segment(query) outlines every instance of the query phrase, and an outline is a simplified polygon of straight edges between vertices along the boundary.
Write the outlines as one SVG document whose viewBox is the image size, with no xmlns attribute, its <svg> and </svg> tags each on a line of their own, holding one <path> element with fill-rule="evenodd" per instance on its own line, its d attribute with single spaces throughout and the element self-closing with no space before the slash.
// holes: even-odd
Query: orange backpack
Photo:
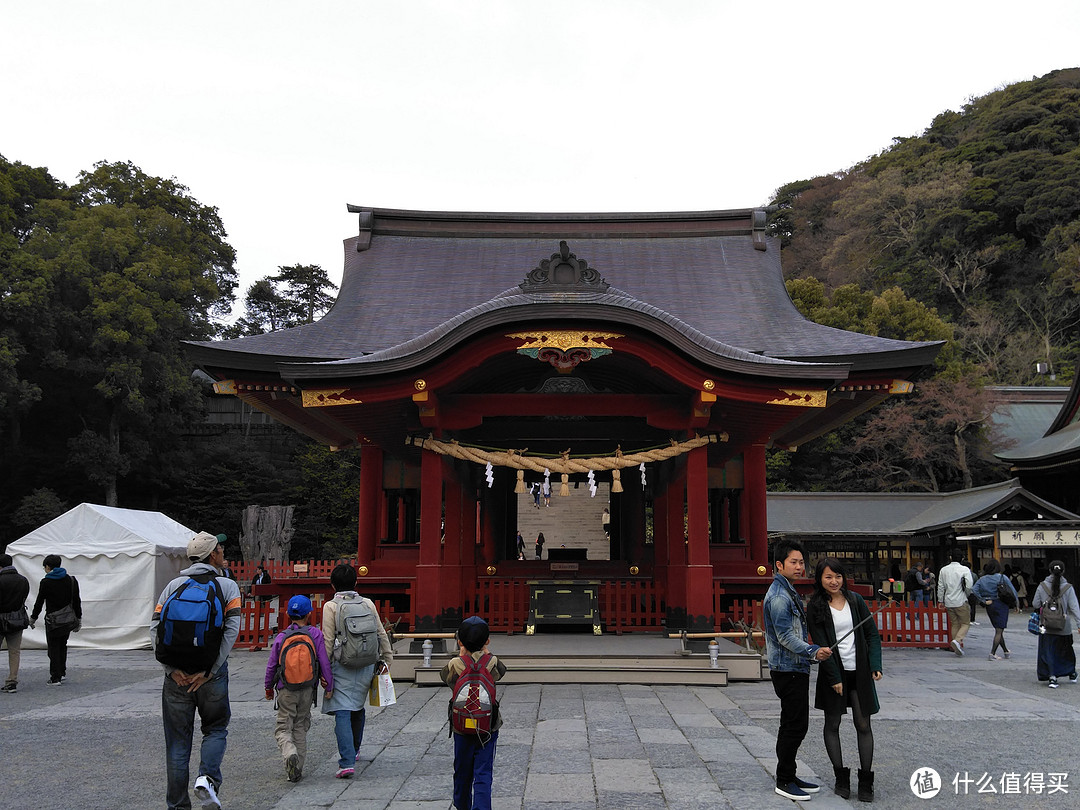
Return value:
<svg viewBox="0 0 1080 810">
<path fill-rule="evenodd" d="M 318 681 L 320 672 L 314 641 L 304 628 L 294 626 L 284 631 L 278 662 L 275 683 L 282 683 L 285 689 L 297 691 L 314 686 Z"/>
</svg>

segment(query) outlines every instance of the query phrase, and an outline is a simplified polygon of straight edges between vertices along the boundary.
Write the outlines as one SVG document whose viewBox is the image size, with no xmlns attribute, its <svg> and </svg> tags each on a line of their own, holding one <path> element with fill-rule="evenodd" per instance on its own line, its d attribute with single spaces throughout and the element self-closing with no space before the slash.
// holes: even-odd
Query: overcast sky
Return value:
<svg viewBox="0 0 1080 810">
<path fill-rule="evenodd" d="M 46 169 L 68 184 L 97 161 L 131 161 L 148 173 L 178 179 L 202 203 L 218 207 L 237 257 L 241 289 L 285 264 L 318 263 L 339 281 L 343 260 L 342 242 L 358 225 L 345 204 L 428 210 L 587 212 L 728 209 L 763 205 L 781 184 L 847 168 L 889 146 L 893 138 L 920 134 L 938 113 L 1010 83 L 1080 64 L 1080 3 L 1075 0 L 862 2 L 564 0 L 483 2 L 188 0 L 182 3 L 108 0 L 0 0 L 5 35 L 0 54 L 0 155 Z"/>
</svg>

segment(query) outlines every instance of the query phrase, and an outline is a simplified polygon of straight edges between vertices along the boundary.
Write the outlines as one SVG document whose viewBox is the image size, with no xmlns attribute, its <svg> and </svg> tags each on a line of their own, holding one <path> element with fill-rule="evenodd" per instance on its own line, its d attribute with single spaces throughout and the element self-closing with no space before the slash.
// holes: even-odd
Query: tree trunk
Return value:
<svg viewBox="0 0 1080 810">
<path fill-rule="evenodd" d="M 114 464 L 109 471 L 106 487 L 106 507 L 118 507 L 117 474 L 114 462 L 120 458 L 120 437 L 119 410 L 115 403 L 111 403 L 108 430 L 108 442 Z"/>
<path fill-rule="evenodd" d="M 244 560 L 271 560 L 284 561 L 289 559 L 292 538 L 294 534 L 293 522 L 294 506 L 270 506 L 262 507 L 253 505 L 245 508 L 242 515 L 240 545 Z"/>
</svg>

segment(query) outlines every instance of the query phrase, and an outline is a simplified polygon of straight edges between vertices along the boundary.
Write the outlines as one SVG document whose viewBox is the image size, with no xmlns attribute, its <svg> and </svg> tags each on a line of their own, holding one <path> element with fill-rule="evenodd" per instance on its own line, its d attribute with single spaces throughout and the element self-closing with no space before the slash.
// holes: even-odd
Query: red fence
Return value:
<svg viewBox="0 0 1080 810">
<path fill-rule="evenodd" d="M 665 625 L 666 611 L 659 586 L 650 581 L 612 581 L 601 583 L 599 595 L 599 608 L 602 621 L 607 631 L 621 634 L 625 631 L 661 630 Z"/>
<path fill-rule="evenodd" d="M 884 608 L 875 619 L 884 647 L 949 647 L 949 626 L 947 612 L 943 607 L 927 606 L 905 603 L 895 603 Z M 738 600 L 731 605 L 726 615 L 734 622 L 741 621 L 758 628 L 762 628 L 762 601 Z M 866 603 L 873 613 L 883 603 L 872 601 Z"/>
<path fill-rule="evenodd" d="M 241 629 L 235 647 L 258 650 L 271 647 L 275 635 L 281 630 L 284 610 L 280 609 L 278 599 L 266 601 L 246 599 L 241 610 Z M 381 619 L 385 622 L 393 623 L 399 620 L 408 621 L 410 617 L 395 611 L 390 603 L 378 600 L 373 600 Z M 316 626 L 321 624 L 323 599 L 317 594 L 312 600 L 315 614 L 313 622 Z"/>
<path fill-rule="evenodd" d="M 263 565 L 274 581 L 295 577 L 294 566 L 299 565 L 307 565 L 307 573 L 303 576 L 312 577 L 329 577 L 334 568 L 341 563 L 347 563 L 355 567 L 359 566 L 356 559 L 343 559 L 339 560 L 264 561 Z M 259 561 L 226 561 L 226 564 L 240 583 L 242 587 L 250 584 L 256 573 Z"/>
</svg>

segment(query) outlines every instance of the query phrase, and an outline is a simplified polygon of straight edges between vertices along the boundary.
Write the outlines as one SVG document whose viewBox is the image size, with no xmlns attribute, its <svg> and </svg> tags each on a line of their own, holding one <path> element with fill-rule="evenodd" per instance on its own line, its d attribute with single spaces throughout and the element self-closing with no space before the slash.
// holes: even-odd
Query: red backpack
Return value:
<svg viewBox="0 0 1080 810">
<path fill-rule="evenodd" d="M 455 683 L 449 706 L 449 712 L 453 731 L 467 736 L 490 737 L 498 709 L 495 681 L 487 666 L 491 658 L 491 653 L 486 653 L 477 662 L 469 655 L 460 656 L 466 667 Z"/>
</svg>

